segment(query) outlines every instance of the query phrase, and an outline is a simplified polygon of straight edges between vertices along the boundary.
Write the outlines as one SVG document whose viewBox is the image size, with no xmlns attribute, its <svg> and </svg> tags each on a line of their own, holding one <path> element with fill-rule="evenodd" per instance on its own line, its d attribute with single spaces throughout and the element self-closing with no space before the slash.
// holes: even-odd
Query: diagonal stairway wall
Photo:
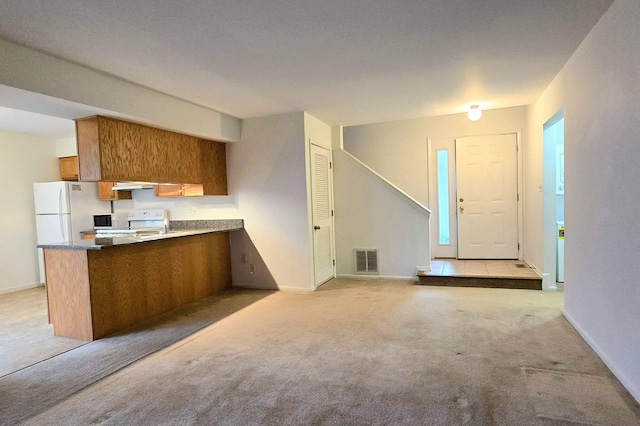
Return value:
<svg viewBox="0 0 640 426">
<path fill-rule="evenodd" d="M 390 278 L 415 279 L 416 267 L 428 268 L 430 260 L 429 229 L 430 210 L 395 186 L 342 148 L 342 129 L 334 126 L 333 131 L 334 188 L 337 276 L 354 276 L 355 272 L 354 249 L 379 249 L 379 270 L 381 278 Z"/>
<path fill-rule="evenodd" d="M 351 155 L 414 199 L 432 210 L 431 231 L 438 230 L 437 205 L 433 199 L 435 194 L 429 194 L 429 166 L 428 139 L 435 145 L 453 147 L 455 139 L 460 137 L 512 133 L 522 135 L 525 125 L 525 107 L 513 107 L 485 111 L 481 120 L 474 122 L 468 120 L 466 114 L 457 114 L 347 127 L 343 129 L 344 135 L 343 147 Z M 403 246 L 406 252 L 423 250 L 422 241 L 405 241 Z M 388 225 L 388 218 L 369 219 L 369 226 L 373 228 L 382 228 Z M 410 213 L 398 215 L 394 220 L 401 224 L 407 220 Z M 519 141 L 522 146 L 527 141 Z"/>
</svg>

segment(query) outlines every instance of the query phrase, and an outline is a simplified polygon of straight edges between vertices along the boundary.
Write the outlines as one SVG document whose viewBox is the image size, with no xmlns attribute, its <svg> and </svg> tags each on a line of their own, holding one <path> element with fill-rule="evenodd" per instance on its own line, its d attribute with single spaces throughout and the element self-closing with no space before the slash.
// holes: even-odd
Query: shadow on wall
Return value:
<svg viewBox="0 0 640 426">
<path fill-rule="evenodd" d="M 276 282 L 247 231 L 244 229 L 230 233 L 232 263 L 232 276 L 233 286 L 240 287 L 263 289 L 275 290 L 279 289 Z"/>
</svg>

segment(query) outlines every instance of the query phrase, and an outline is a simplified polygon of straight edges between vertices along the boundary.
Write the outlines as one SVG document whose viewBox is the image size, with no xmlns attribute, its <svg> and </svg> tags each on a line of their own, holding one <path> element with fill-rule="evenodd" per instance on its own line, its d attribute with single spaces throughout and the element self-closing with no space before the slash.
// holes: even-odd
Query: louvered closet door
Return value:
<svg viewBox="0 0 640 426">
<path fill-rule="evenodd" d="M 330 158 L 330 152 L 323 148 L 311 144 L 311 174 L 312 208 L 314 263 L 314 278 L 316 287 L 332 278 L 334 269 L 333 263 L 332 224 L 332 208 Z"/>
</svg>

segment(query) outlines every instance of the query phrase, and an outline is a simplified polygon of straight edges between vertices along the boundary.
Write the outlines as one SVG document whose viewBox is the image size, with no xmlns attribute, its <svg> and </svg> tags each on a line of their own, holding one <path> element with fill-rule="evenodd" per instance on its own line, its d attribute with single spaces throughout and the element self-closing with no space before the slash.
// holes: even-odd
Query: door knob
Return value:
<svg viewBox="0 0 640 426">
<path fill-rule="evenodd" d="M 316 225 L 315 227 L 314 225 L 314 230 L 318 230 L 322 228 L 321 227 Z"/>
<path fill-rule="evenodd" d="M 459 209 L 460 213 L 463 213 L 464 211 L 464 206 L 460 206 Z"/>
</svg>

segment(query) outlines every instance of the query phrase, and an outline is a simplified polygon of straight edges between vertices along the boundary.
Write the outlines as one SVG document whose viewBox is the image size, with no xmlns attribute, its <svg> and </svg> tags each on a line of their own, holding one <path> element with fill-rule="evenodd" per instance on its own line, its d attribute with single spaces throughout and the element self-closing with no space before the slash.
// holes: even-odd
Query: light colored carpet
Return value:
<svg viewBox="0 0 640 426">
<path fill-rule="evenodd" d="M 87 342 L 74 339 L 54 336 L 52 325 L 48 324 L 46 292 L 44 287 L 35 288 L 7 294 L 0 295 L 0 377 L 85 344 Z"/>
<path fill-rule="evenodd" d="M 527 368 L 523 370 L 526 375 L 528 393 L 534 404 L 538 417 L 553 420 L 612 426 L 628 424 L 633 424 L 636 419 L 634 414 L 618 394 L 608 378 L 599 376 Z"/>
<path fill-rule="evenodd" d="M 148 355 L 171 345 L 207 326 L 240 310 L 274 292 L 262 291 L 231 290 L 222 292 L 142 323 L 116 335 L 85 344 L 80 347 L 58 355 L 10 374 L 0 377 L 0 425 L 16 424 L 56 405 L 80 390 Z M 67 424 L 63 421 L 56 424 Z"/>
<path fill-rule="evenodd" d="M 115 373 L 28 420 L 25 424 L 114 424 L 158 425 L 189 424 L 245 425 L 392 425 L 505 425 L 596 424 L 601 418 L 616 418 L 606 410 L 619 408 L 621 402 L 631 415 L 623 418 L 631 425 L 639 425 L 638 406 L 561 315 L 562 294 L 537 291 L 417 286 L 402 282 L 333 280 L 314 294 L 274 293 L 199 331 L 192 336 Z M 588 418 L 588 412 L 580 411 L 580 418 L 555 419 L 545 416 L 544 402 L 530 394 L 549 387 L 543 379 L 532 382 L 524 372 L 532 370 L 597 376 L 588 386 L 608 388 L 599 393 L 612 401 L 601 405 L 597 418 Z M 565 386 L 563 404 L 583 406 L 584 392 Z"/>
</svg>

